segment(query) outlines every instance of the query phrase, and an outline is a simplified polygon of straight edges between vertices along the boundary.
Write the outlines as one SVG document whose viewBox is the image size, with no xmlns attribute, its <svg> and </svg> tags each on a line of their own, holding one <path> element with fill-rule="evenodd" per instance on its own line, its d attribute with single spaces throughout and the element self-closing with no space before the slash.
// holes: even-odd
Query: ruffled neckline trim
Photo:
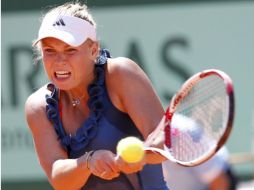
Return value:
<svg viewBox="0 0 254 190">
<path fill-rule="evenodd" d="M 61 143 L 65 150 L 70 151 L 70 150 L 77 151 L 82 149 L 87 146 L 92 139 L 96 136 L 98 129 L 98 124 L 101 117 L 102 113 L 104 107 L 102 97 L 104 93 L 105 77 L 104 66 L 107 62 L 107 60 L 110 56 L 109 51 L 102 49 L 95 65 L 94 72 L 95 77 L 94 81 L 90 84 L 87 89 L 89 97 L 87 104 L 90 111 L 88 118 L 86 119 L 81 127 L 77 129 L 76 134 L 72 136 L 67 134 L 64 130 L 61 119 L 59 111 L 59 91 L 53 83 L 48 84 L 47 88 L 51 91 L 51 95 L 46 95 L 46 112 L 48 119 L 52 122 L 59 139 L 60 139 Z"/>
</svg>

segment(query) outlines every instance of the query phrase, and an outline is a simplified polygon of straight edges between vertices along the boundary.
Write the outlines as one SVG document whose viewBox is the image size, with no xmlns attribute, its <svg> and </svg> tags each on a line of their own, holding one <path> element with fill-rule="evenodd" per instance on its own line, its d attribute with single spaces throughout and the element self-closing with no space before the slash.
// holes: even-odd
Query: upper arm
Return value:
<svg viewBox="0 0 254 190">
<path fill-rule="evenodd" d="M 42 98 L 38 93 L 33 93 L 27 100 L 25 106 L 25 113 L 27 122 L 33 137 L 34 144 L 37 155 L 40 163 L 42 167 L 46 173 L 49 179 L 51 178 L 52 166 L 55 160 L 67 158 L 65 151 L 61 147 L 60 142 L 59 144 L 58 138 L 53 126 L 48 120 L 46 116 L 45 107 L 46 104 L 44 98 L 44 94 Z"/>
<path fill-rule="evenodd" d="M 154 130 L 160 121 L 163 115 L 164 111 L 160 101 L 153 87 L 151 82 L 147 76 L 143 71 L 137 64 L 130 60 L 125 58 L 119 58 L 117 62 L 113 67 L 112 72 L 109 77 L 111 82 L 111 88 L 114 87 L 113 91 L 114 90 L 118 96 L 119 101 L 118 105 L 120 106 L 121 110 L 125 112 L 129 115 L 144 137 L 147 138 L 150 133 Z"/>
</svg>

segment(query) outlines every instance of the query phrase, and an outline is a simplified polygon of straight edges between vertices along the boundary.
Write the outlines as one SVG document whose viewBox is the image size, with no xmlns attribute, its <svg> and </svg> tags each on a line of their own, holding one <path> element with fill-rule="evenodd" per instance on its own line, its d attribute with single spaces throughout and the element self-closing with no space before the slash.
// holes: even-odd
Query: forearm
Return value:
<svg viewBox="0 0 254 190">
<path fill-rule="evenodd" d="M 163 150 L 164 148 L 165 136 L 164 132 L 164 128 L 162 127 L 157 127 L 146 139 L 144 143 L 144 146 L 149 147 L 155 147 Z M 158 153 L 150 151 L 147 151 L 146 154 L 146 163 L 153 164 L 157 164 L 162 162 L 166 160 L 166 158 L 162 156 Z M 162 121 L 161 123 L 163 123 Z"/>
<path fill-rule="evenodd" d="M 145 158 L 145 162 L 148 164 L 157 164 L 161 163 L 166 160 L 166 158 L 156 153 L 147 153 Z"/>
<path fill-rule="evenodd" d="M 225 190 L 229 189 L 230 183 L 229 185 L 229 180 L 227 176 L 224 172 L 222 172 L 212 181 L 211 181 L 209 185 L 210 185 L 210 186 L 209 190 Z"/>
<path fill-rule="evenodd" d="M 49 176 L 49 180 L 52 185 L 56 190 L 60 189 L 71 190 L 76 190 L 81 188 L 86 182 L 91 174 L 91 173 L 87 167 L 87 161 L 86 163 L 87 158 L 87 154 L 84 155 L 77 159 L 69 159 L 59 160 L 55 161 L 52 167 L 52 172 L 50 178 Z"/>
</svg>

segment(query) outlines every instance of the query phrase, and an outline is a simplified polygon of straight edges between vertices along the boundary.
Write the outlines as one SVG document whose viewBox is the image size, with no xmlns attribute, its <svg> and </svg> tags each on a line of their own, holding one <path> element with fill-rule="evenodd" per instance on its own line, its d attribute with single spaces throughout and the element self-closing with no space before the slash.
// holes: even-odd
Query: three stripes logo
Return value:
<svg viewBox="0 0 254 190">
<path fill-rule="evenodd" d="M 60 19 L 54 23 L 53 26 L 65 26 L 65 21 L 64 23 L 63 19 Z"/>
</svg>

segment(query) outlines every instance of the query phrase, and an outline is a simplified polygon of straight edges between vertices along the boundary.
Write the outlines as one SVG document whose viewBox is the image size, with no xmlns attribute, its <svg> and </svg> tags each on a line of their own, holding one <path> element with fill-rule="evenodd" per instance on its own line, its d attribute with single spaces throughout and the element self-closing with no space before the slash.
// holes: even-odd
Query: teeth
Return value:
<svg viewBox="0 0 254 190">
<path fill-rule="evenodd" d="M 56 74 L 61 75 L 69 74 L 69 72 L 67 71 L 56 71 Z"/>
<path fill-rule="evenodd" d="M 56 71 L 55 73 L 57 78 L 65 78 L 69 77 L 70 73 L 71 72 L 65 71 Z"/>
</svg>

